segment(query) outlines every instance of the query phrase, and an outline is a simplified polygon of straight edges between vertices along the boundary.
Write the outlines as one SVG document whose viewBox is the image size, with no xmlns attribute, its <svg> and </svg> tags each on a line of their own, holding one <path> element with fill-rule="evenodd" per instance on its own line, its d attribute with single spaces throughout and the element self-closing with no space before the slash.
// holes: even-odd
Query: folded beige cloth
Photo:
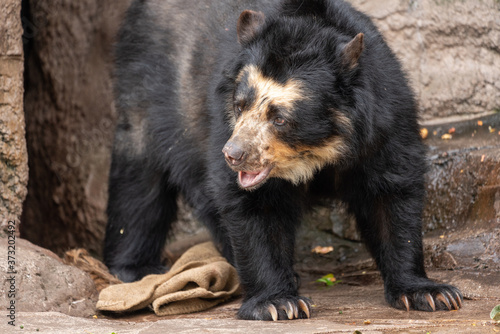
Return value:
<svg viewBox="0 0 500 334">
<path fill-rule="evenodd" d="M 150 305 L 158 316 L 190 313 L 205 310 L 240 294 L 240 286 L 236 270 L 220 254 L 211 242 L 207 242 L 195 246 L 186 251 L 174 264 L 168 273 L 157 275 L 149 275 L 136 282 L 111 285 L 100 292 L 99 299 L 96 306 L 98 310 L 119 312 L 139 310 Z"/>
</svg>

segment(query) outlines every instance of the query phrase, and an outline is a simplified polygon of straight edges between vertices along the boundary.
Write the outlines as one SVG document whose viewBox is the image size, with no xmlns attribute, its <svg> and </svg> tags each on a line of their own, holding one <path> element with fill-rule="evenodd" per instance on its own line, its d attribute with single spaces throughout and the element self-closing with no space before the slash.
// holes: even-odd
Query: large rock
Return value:
<svg viewBox="0 0 500 334">
<path fill-rule="evenodd" d="M 402 61 L 409 74 L 419 100 L 423 118 L 427 119 L 458 114 L 480 113 L 500 109 L 500 2 L 496 0 L 415 0 L 406 1 L 398 0 L 349 0 L 358 8 L 370 15 L 383 33 L 387 41 Z"/>
<path fill-rule="evenodd" d="M 431 134 L 425 142 L 430 146 L 430 169 L 427 176 L 427 203 L 424 213 L 424 228 L 428 231 L 436 229 L 445 229 L 449 231 L 474 227 L 475 231 L 481 228 L 488 230 L 500 229 L 500 113 L 486 117 L 459 122 L 448 122 L 439 124 L 428 124 L 427 128 Z M 451 140 L 443 140 L 441 136 L 449 131 L 453 132 Z"/>
<path fill-rule="evenodd" d="M 21 0 L 3 0 L 0 5 L 0 222 L 3 229 L 9 220 L 19 222 L 22 210 L 22 204 L 26 196 L 27 189 L 28 173 L 27 157 L 25 135 L 25 126 L 23 108 L 23 70 L 24 66 L 23 59 L 22 31 L 21 18 Z"/>
<path fill-rule="evenodd" d="M 95 314 L 95 305 L 98 295 L 94 283 L 88 274 L 75 267 L 66 265 L 53 253 L 22 239 L 16 238 L 15 243 L 15 253 L 10 253 L 9 261 L 15 261 L 15 264 L 9 263 L 14 266 L 9 268 L 7 259 L 8 239 L 0 236 L 0 270 L 5 277 L 0 284 L 0 299 L 1 305 L 9 305 L 13 299 L 17 312 L 38 312 L 55 311 L 70 315 L 87 317 Z"/>
</svg>

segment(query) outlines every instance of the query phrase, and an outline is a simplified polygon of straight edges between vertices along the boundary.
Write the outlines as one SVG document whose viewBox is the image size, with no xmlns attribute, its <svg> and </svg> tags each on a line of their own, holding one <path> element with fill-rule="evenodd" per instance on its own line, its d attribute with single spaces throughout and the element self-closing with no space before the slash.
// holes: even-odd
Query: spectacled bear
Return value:
<svg viewBox="0 0 500 334">
<path fill-rule="evenodd" d="M 424 270 L 421 228 L 426 150 L 419 136 L 416 102 L 399 63 L 370 19 L 342 0 L 228 0 L 187 2 L 179 0 L 134 0 L 119 33 L 116 54 L 116 106 L 118 118 L 110 172 L 104 259 L 111 271 L 124 281 L 135 281 L 146 275 L 164 272 L 160 257 L 171 223 L 176 217 L 176 197 L 181 194 L 209 230 L 222 253 L 237 269 L 245 294 L 238 316 L 242 319 L 276 320 L 310 317 L 312 301 L 298 294 L 298 280 L 293 268 L 295 233 L 304 213 L 320 198 L 337 198 L 344 202 L 355 217 L 361 234 L 383 277 L 387 302 L 395 308 L 427 311 L 457 309 L 462 306 L 462 295 L 456 287 L 429 281 Z"/>
</svg>

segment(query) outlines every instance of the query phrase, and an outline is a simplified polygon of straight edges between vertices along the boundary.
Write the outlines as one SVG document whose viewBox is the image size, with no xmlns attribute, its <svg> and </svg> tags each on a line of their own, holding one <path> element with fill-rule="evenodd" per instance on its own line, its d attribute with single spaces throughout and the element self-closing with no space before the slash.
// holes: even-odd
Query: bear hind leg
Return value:
<svg viewBox="0 0 500 334">
<path fill-rule="evenodd" d="M 138 280 L 149 274 L 156 274 L 165 272 L 167 268 L 161 264 L 161 255 L 171 223 L 176 218 L 177 210 L 176 198 L 177 190 L 168 184 L 168 173 L 161 173 L 151 170 L 144 161 L 138 161 L 122 156 L 113 155 L 110 173 L 108 206 L 107 210 L 108 218 L 106 229 L 104 253 L 104 261 L 111 273 L 117 275 L 122 281 L 129 282 Z"/>
</svg>

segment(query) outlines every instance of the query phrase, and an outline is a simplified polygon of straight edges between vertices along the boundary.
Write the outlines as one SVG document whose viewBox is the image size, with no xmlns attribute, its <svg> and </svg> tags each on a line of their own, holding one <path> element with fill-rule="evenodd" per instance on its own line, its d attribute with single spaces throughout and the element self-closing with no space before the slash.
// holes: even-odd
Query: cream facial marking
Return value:
<svg viewBox="0 0 500 334">
<path fill-rule="evenodd" d="M 241 137 L 257 139 L 262 146 L 258 147 L 264 147 L 269 146 L 271 131 L 268 119 L 268 112 L 271 105 L 280 107 L 289 114 L 291 113 L 295 102 L 301 100 L 306 99 L 307 95 L 300 82 L 294 79 L 289 79 L 284 85 L 270 78 L 264 76 L 255 65 L 247 65 L 241 71 L 236 80 L 236 84 L 240 84 L 244 79 L 252 98 L 246 102 L 251 104 L 242 106 L 242 115 L 234 122 L 233 129 L 233 137 L 237 134 Z M 234 98 L 239 99 L 249 98 L 246 96 L 237 96 Z M 234 114 L 229 118 L 234 120 Z"/>
<path fill-rule="evenodd" d="M 347 151 L 347 147 L 341 137 L 333 137 L 332 139 L 320 146 L 305 146 L 292 148 L 285 144 L 277 141 L 271 148 L 269 153 L 263 155 L 270 154 L 276 167 L 271 171 L 270 176 L 285 179 L 295 184 L 305 182 L 313 178 L 315 172 L 329 164 L 335 164 Z"/>
<path fill-rule="evenodd" d="M 289 79 L 284 85 L 270 78 L 264 76 L 255 65 L 246 65 L 241 71 L 236 80 L 237 83 L 241 83 L 243 79 L 246 79 L 248 86 L 255 90 L 255 99 L 254 106 L 265 107 L 272 103 L 272 104 L 284 107 L 285 109 L 292 110 L 294 102 L 307 98 L 306 93 L 299 81 L 294 79 Z"/>
</svg>

